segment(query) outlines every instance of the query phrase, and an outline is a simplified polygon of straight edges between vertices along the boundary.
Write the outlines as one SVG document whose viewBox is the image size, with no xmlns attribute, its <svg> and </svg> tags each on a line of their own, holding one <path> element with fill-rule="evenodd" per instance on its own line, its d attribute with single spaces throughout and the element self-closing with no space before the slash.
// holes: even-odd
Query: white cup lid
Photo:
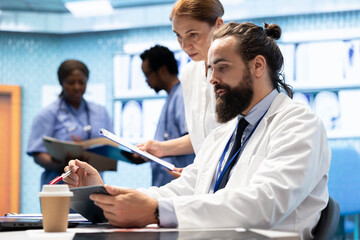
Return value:
<svg viewBox="0 0 360 240">
<path fill-rule="evenodd" d="M 42 190 L 39 194 L 40 197 L 51 197 L 49 196 L 58 197 L 56 196 L 64 197 L 68 196 L 72 197 L 73 196 L 73 192 L 70 191 L 68 185 L 66 184 L 58 184 L 56 185 L 43 185 Z"/>
</svg>

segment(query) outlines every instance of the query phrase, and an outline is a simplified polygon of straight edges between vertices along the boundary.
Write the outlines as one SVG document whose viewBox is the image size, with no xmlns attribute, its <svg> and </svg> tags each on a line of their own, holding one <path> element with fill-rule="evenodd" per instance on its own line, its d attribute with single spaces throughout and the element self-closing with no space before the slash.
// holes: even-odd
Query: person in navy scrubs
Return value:
<svg viewBox="0 0 360 240">
<path fill-rule="evenodd" d="M 157 93 L 164 89 L 168 95 L 160 116 L 154 138 L 154 140 L 163 141 L 179 138 L 187 134 L 184 107 L 184 103 L 182 90 L 178 76 L 178 65 L 173 53 L 167 47 L 157 45 L 146 50 L 140 55 L 142 62 L 141 67 L 149 86 Z M 160 187 L 172 181 L 174 178 L 164 167 L 155 162 L 151 162 L 152 174 L 152 185 Z M 162 159 L 172 164 L 178 168 L 182 168 L 192 163 L 195 157 L 195 154 L 184 154 L 186 155 L 170 156 L 163 157 Z M 134 162 L 140 163 L 145 162 L 138 154 L 125 154 Z M 139 146 L 143 144 L 142 142 Z"/>
</svg>

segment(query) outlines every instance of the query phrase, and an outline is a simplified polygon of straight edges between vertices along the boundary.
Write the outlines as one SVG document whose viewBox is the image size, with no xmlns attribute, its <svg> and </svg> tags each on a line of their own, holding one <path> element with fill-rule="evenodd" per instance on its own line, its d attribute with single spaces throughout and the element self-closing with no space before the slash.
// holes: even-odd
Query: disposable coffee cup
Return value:
<svg viewBox="0 0 360 240">
<path fill-rule="evenodd" d="M 41 205 L 41 209 L 43 217 L 43 227 L 45 232 L 66 232 L 68 225 L 68 216 L 70 208 L 70 201 L 73 194 L 69 189 L 68 185 L 64 184 L 59 184 L 55 185 L 43 185 L 42 190 L 39 194 Z"/>
</svg>

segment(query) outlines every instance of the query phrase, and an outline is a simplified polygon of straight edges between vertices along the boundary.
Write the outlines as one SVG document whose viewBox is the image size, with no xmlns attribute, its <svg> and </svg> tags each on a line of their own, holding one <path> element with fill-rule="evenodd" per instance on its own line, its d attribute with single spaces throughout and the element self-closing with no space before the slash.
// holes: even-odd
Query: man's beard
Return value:
<svg viewBox="0 0 360 240">
<path fill-rule="evenodd" d="M 229 121 L 240 114 L 249 107 L 251 101 L 253 96 L 253 84 L 249 70 L 247 69 L 245 72 L 243 80 L 235 88 L 231 89 L 229 85 L 225 84 L 221 85 L 219 84 L 214 86 L 216 97 L 216 107 L 217 121 L 220 123 L 225 123 Z M 219 89 L 225 89 L 225 94 L 219 96 L 215 91 Z"/>
</svg>

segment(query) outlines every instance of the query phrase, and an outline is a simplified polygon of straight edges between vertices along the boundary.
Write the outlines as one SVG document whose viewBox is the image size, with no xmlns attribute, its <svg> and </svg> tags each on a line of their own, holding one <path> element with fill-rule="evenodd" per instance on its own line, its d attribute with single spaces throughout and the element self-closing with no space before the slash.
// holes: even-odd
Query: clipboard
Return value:
<svg viewBox="0 0 360 240">
<path fill-rule="evenodd" d="M 100 134 L 109 139 L 123 146 L 140 155 L 163 166 L 167 168 L 172 171 L 173 171 L 175 167 L 174 165 L 159 158 L 153 155 L 139 149 L 135 146 L 129 143 L 123 139 L 110 132 L 105 129 L 101 128 L 103 129 L 100 129 Z"/>
</svg>

